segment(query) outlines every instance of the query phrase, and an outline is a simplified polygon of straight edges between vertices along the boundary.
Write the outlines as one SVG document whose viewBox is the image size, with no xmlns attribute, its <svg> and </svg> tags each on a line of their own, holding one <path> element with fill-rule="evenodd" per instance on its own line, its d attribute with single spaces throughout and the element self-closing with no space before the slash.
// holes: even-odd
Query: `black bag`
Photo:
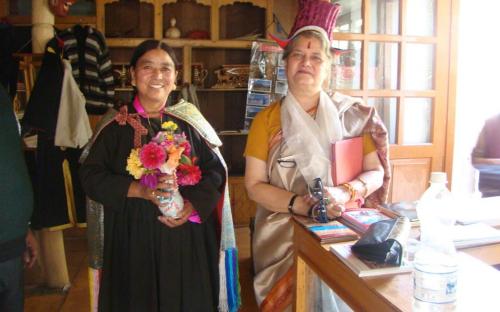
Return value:
<svg viewBox="0 0 500 312">
<path fill-rule="evenodd" d="M 352 251 L 360 258 L 366 260 L 381 263 L 397 265 L 401 265 L 403 254 L 403 250 L 409 235 L 410 229 L 410 223 L 408 218 L 404 217 L 399 217 L 399 218 L 388 220 L 384 220 L 373 223 L 357 242 L 351 247 Z"/>
</svg>

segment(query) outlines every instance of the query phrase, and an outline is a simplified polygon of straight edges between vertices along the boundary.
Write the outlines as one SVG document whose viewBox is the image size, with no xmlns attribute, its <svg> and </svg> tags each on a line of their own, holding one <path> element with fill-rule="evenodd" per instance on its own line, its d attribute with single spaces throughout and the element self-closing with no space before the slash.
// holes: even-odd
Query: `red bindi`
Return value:
<svg viewBox="0 0 500 312">
<path fill-rule="evenodd" d="M 309 50 L 311 47 L 311 41 L 309 41 L 307 47 Z"/>
</svg>

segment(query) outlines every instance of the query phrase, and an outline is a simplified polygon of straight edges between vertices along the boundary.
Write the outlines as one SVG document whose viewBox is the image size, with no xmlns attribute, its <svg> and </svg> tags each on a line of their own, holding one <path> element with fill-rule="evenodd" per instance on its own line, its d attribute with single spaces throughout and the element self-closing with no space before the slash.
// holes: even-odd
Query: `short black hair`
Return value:
<svg viewBox="0 0 500 312">
<path fill-rule="evenodd" d="M 135 68 L 138 60 L 146 53 L 152 50 L 157 49 L 161 49 L 165 51 L 171 58 L 175 65 L 178 65 L 178 62 L 176 58 L 174 50 L 168 45 L 164 42 L 159 40 L 149 39 L 139 44 L 135 49 L 133 53 L 132 57 L 130 61 L 130 66 Z"/>
</svg>

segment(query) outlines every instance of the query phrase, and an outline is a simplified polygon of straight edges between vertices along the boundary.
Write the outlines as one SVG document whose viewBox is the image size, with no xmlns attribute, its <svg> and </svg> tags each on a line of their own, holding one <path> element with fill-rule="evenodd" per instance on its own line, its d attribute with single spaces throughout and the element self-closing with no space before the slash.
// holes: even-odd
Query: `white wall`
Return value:
<svg viewBox="0 0 500 312">
<path fill-rule="evenodd" d="M 484 0 L 460 0 L 457 82 L 455 140 L 453 166 L 453 175 L 452 192 L 456 194 L 471 193 L 474 189 L 474 170 L 470 163 L 470 153 L 475 144 L 477 137 L 486 118 L 500 111 L 500 38 L 500 15 L 500 1 Z"/>
</svg>

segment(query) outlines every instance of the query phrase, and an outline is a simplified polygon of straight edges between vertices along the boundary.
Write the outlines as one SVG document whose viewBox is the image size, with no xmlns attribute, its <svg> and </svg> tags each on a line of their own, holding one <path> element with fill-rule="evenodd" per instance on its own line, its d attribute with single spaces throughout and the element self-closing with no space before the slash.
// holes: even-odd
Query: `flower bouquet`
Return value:
<svg viewBox="0 0 500 312">
<path fill-rule="evenodd" d="M 174 175 L 178 185 L 195 185 L 201 180 L 201 169 L 195 164 L 196 158 L 190 157 L 191 151 L 191 146 L 184 133 L 177 133 L 178 125 L 170 120 L 161 124 L 161 129 L 150 142 L 139 148 L 132 149 L 127 161 L 127 171 L 142 184 L 152 189 L 157 189 L 158 181 L 158 177 L 162 174 L 167 174 Z M 184 205 L 183 199 L 174 182 L 171 189 L 162 190 L 170 192 L 171 196 L 167 197 L 157 196 L 161 204 L 159 207 L 163 215 L 176 218 Z"/>
</svg>

